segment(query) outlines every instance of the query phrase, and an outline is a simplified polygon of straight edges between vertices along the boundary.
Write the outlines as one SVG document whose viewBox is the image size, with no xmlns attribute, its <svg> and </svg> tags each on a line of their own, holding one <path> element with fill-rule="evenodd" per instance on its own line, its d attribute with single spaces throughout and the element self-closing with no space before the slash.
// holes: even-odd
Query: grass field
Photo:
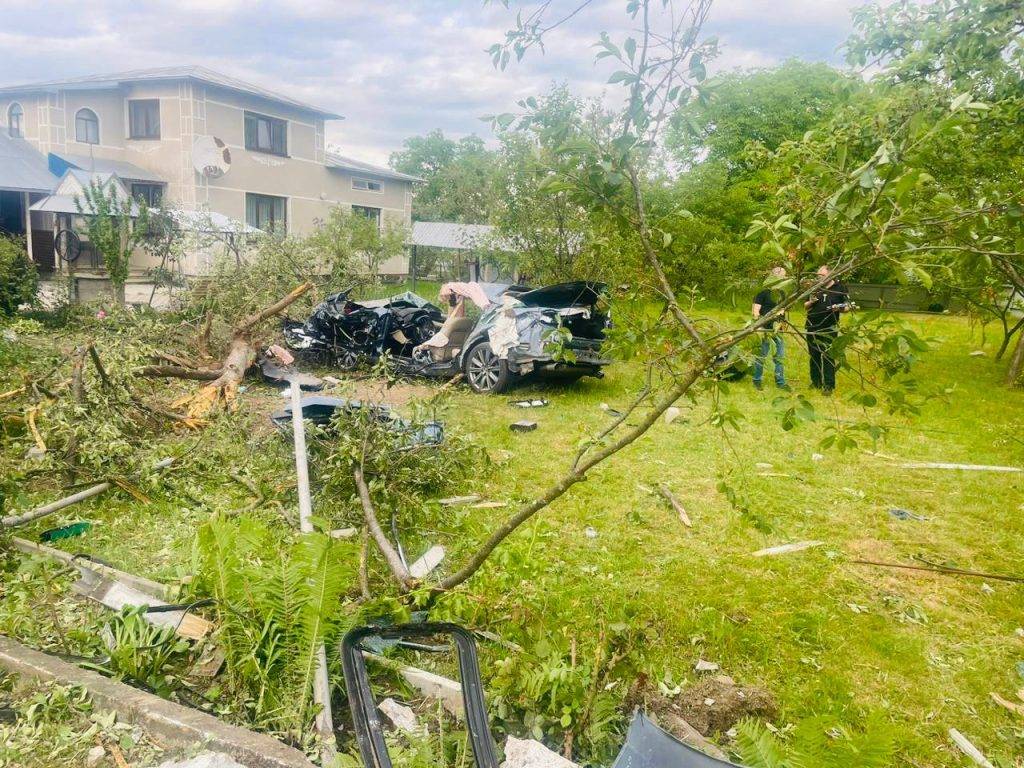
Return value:
<svg viewBox="0 0 1024 768">
<path fill-rule="evenodd" d="M 884 442 L 841 453 L 819 449 L 827 419 L 859 419 L 862 413 L 843 398 L 853 385 L 843 380 L 831 399 L 808 390 L 805 356 L 791 344 L 786 368 L 795 390 L 807 394 L 822 420 L 785 433 L 780 427 L 769 376 L 763 393 L 746 381 L 731 386 L 728 397 L 745 415 L 737 431 L 708 425 L 709 406 L 680 403 L 682 414 L 673 424 L 658 423 L 645 437 L 607 462 L 508 541 L 479 575 L 437 607 L 440 614 L 516 639 L 547 636 L 584 647 L 602 632 L 622 624 L 636 629 L 634 670 L 674 685 L 692 683 L 697 659 L 713 661 L 738 682 L 766 687 L 779 702 L 778 728 L 819 714 L 855 728 L 878 713 L 896 727 L 899 766 L 963 766 L 946 732 L 955 726 L 1001 766 L 1018 765 L 1024 750 L 1024 719 L 993 703 L 990 691 L 1014 701 L 1024 682 L 1016 665 L 1024 658 L 1024 586 L 1007 582 L 854 565 L 855 557 L 908 563 L 916 556 L 980 571 L 1024 575 L 1024 474 L 900 469 L 901 462 L 935 461 L 1024 466 L 1024 393 L 1002 387 L 1002 369 L 990 356 L 970 356 L 979 346 L 978 331 L 959 318 L 916 316 L 909 319 L 934 345 L 916 369 L 921 379 L 948 391 L 912 419 L 882 419 L 890 429 Z M 586 379 L 570 385 L 526 385 L 507 396 L 481 397 L 459 388 L 440 413 L 450 429 L 484 446 L 499 463 L 457 491 L 509 503 L 509 509 L 456 509 L 444 531 L 416 528 L 416 510 L 409 511 L 407 549 L 415 553 L 437 540 L 449 547 L 449 562 L 458 562 L 515 503 L 534 497 L 565 469 L 580 439 L 609 423 L 606 409 L 625 406 L 640 374 L 634 366 L 617 362 L 602 380 Z M 227 464 L 253 477 L 289 479 L 290 446 L 266 424 L 266 413 L 282 399 L 255 383 L 243 396 L 239 415 L 218 421 L 200 435 L 175 437 L 151 447 L 153 457 L 187 447 L 194 462 L 188 476 L 175 479 L 178 500 L 143 506 L 122 495 L 108 495 L 48 519 L 25 534 L 81 518 L 99 523 L 87 537 L 63 544 L 71 551 L 87 550 L 128 570 L 165 580 L 190 575 L 194 530 L 214 510 L 238 509 L 246 491 L 223 476 Z M 340 524 L 359 519 L 351 499 L 316 498 L 317 512 Z M 759 533 L 716 487 L 724 478 L 772 530 Z M 799 540 L 821 540 L 822 546 L 776 557 L 752 558 L 757 549 Z M 686 528 L 652 489 L 665 482 L 687 509 L 694 526 Z M 19 507 L 56 495 L 56 488 L 39 479 L 14 503 Z M 550 407 L 527 411 L 512 407 L 509 399 L 534 396 L 550 398 Z M 513 434 L 507 426 L 522 417 L 540 422 L 535 432 Z M 508 651 L 484 648 L 484 677 Z M 19 437 L 3 447 L 8 456 L 25 450 L 30 443 Z M 0 609 L 0 631 L 13 632 L 20 624 Z M 896 519 L 889 511 L 898 507 L 924 519 Z M 409 391 L 391 390 L 390 397 L 416 395 L 424 384 Z M 42 642 L 46 635 L 25 627 L 27 637 Z M 18 377 L 0 373 L 0 390 Z M 280 523 L 280 513 L 263 511 L 265 518 Z"/>
</svg>

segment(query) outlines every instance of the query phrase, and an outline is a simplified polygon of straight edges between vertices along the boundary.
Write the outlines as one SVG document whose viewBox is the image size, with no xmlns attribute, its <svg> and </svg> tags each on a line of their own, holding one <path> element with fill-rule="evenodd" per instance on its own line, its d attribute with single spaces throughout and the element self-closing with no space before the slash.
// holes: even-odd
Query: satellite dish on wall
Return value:
<svg viewBox="0 0 1024 768">
<path fill-rule="evenodd" d="M 196 172 L 208 179 L 215 179 L 223 177 L 229 171 L 231 164 L 231 158 L 230 151 L 222 140 L 213 136 L 196 136 L 193 145 L 193 165 Z"/>
</svg>

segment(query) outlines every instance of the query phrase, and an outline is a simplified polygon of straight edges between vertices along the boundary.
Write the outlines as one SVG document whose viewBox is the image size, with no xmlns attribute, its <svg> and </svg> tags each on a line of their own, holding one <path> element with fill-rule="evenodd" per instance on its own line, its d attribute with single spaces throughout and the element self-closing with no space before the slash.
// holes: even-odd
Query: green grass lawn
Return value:
<svg viewBox="0 0 1024 768">
<path fill-rule="evenodd" d="M 852 558 L 908 562 L 915 556 L 977 570 L 1024 575 L 1024 474 L 900 469 L 903 460 L 1024 466 L 1024 393 L 1003 388 L 1001 366 L 969 352 L 979 347 L 978 333 L 959 318 L 916 316 L 909 321 L 935 342 L 916 370 L 919 378 L 949 391 L 912 419 L 883 418 L 889 436 L 873 450 L 821 451 L 825 421 L 804 424 L 787 433 L 780 428 L 770 379 L 759 393 L 746 380 L 731 387 L 727 398 L 745 414 L 739 430 L 722 431 L 708 424 L 709 406 L 680 403 L 683 413 L 672 425 L 660 422 L 634 445 L 615 456 L 507 541 L 481 573 L 438 607 L 438 613 L 513 638 L 547 635 L 591 647 L 598 634 L 622 623 L 634 629 L 635 670 L 684 685 L 695 680 L 693 665 L 700 658 L 715 662 L 739 683 L 763 686 L 779 701 L 778 728 L 818 714 L 855 726 L 879 711 L 897 727 L 898 764 L 935 767 L 965 764 L 946 734 L 955 726 L 993 759 L 1008 767 L 1024 752 L 1024 720 L 993 703 L 990 691 L 1013 701 L 1024 682 L 1015 665 L 1024 659 L 1024 585 L 853 565 Z M 449 563 L 457 563 L 516 503 L 535 497 L 565 470 L 579 440 L 607 425 L 610 415 L 600 406 L 625 407 L 640 378 L 636 366 L 617 362 L 602 380 L 586 379 L 570 385 L 526 385 L 505 396 L 482 397 L 458 388 L 442 412 L 448 428 L 485 446 L 499 464 L 456 490 L 510 503 L 508 508 L 448 510 L 451 520 L 433 531 L 413 509 L 402 516 L 413 555 L 434 541 L 449 547 Z M 178 501 L 142 505 L 114 493 L 42 522 L 25 534 L 80 518 L 98 522 L 88 538 L 61 544 L 74 551 L 85 549 L 128 570 L 166 580 L 190 574 L 194 529 L 215 509 L 237 509 L 245 504 L 246 490 L 223 476 L 228 465 L 263 482 L 289 482 L 290 444 L 267 426 L 265 413 L 281 399 L 256 384 L 243 395 L 239 416 L 214 423 L 204 434 L 174 437 L 152 448 L 153 458 L 176 445 L 202 457 L 186 477 L 174 477 Z M 805 392 L 822 418 L 861 419 L 863 413 L 844 399 L 853 383 L 842 379 L 834 398 L 809 391 L 805 355 L 790 343 L 786 369 L 796 392 Z M 771 533 L 759 533 L 715 487 L 724 477 L 770 525 Z M 318 513 L 340 524 L 359 519 L 351 499 L 315 498 Z M 753 558 L 752 551 L 808 538 L 825 545 L 779 557 Z M 665 482 L 687 509 L 694 526 L 688 529 L 651 489 Z M 38 480 L 18 503 L 54 498 L 56 488 Z M 510 399 L 534 396 L 550 398 L 550 407 L 525 411 L 510 406 Z M 540 422 L 535 432 L 513 434 L 507 425 L 524 417 Z M 291 525 L 295 507 L 261 513 L 268 520 Z M 484 648 L 485 678 L 507 650 Z M 904 508 L 927 520 L 899 520 L 889 514 L 891 508 Z M 29 444 L 20 438 L 5 445 L 9 456 Z"/>
</svg>

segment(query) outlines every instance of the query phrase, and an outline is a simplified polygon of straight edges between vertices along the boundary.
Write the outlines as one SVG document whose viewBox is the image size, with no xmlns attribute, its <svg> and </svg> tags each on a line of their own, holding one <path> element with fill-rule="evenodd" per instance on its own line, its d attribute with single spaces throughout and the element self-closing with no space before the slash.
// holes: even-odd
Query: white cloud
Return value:
<svg viewBox="0 0 1024 768">
<path fill-rule="evenodd" d="M 618 41 L 634 33 L 635 22 L 625 17 L 623 0 L 601 0 L 551 35 L 545 55 L 532 50 L 523 62 L 511 63 L 504 72 L 493 69 L 485 48 L 503 38 L 515 15 L 497 3 L 483 4 L 480 0 L 379 0 L 373 4 L 348 0 L 181 0 L 140 3 L 129 0 L 85 0 L 73 5 L 55 0 L 40 0 L 30 7 L 0 0 L 0 85 L 128 69 L 179 64 L 201 64 L 344 114 L 347 120 L 329 126 L 327 135 L 347 152 L 380 163 L 409 136 L 440 128 L 451 135 L 490 134 L 480 116 L 514 109 L 516 101 L 564 80 L 580 96 L 616 98 L 619 90 L 605 84 L 613 66 L 608 60 L 595 65 L 593 44 L 604 28 Z M 836 49 L 849 32 L 849 9 L 863 0 L 717 0 L 707 31 L 720 37 L 722 53 L 713 70 L 767 66 L 792 56 L 836 61 Z M 576 0 L 555 0 L 555 4 L 570 9 Z"/>
</svg>

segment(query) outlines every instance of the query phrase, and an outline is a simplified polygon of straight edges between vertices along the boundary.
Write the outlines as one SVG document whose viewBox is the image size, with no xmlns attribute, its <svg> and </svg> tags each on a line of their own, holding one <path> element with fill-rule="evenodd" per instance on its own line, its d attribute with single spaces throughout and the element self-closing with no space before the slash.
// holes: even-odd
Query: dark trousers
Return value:
<svg viewBox="0 0 1024 768">
<path fill-rule="evenodd" d="M 812 387 L 833 390 L 835 386 L 835 376 L 836 366 L 831 349 L 832 345 L 838 334 L 837 328 L 827 328 L 819 330 L 807 332 L 807 341 L 810 363 L 810 377 Z"/>
</svg>

